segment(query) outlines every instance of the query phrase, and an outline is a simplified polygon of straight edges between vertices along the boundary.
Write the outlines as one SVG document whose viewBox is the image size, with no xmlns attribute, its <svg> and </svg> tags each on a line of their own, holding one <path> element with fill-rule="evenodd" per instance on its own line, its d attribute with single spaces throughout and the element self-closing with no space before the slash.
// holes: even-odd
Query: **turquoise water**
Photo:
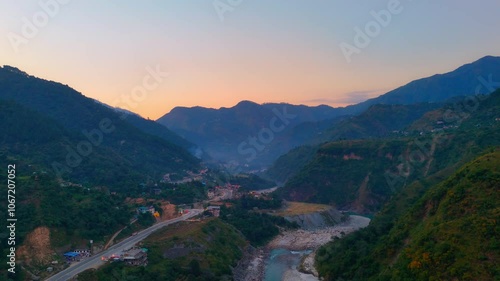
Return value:
<svg viewBox="0 0 500 281">
<path fill-rule="evenodd" d="M 311 253 L 311 250 L 301 251 L 291 251 L 284 249 L 273 249 L 270 253 L 268 258 L 265 263 L 265 272 L 264 281 L 281 281 L 284 273 L 289 269 L 293 269 L 298 266 L 302 257 L 307 254 Z"/>
</svg>

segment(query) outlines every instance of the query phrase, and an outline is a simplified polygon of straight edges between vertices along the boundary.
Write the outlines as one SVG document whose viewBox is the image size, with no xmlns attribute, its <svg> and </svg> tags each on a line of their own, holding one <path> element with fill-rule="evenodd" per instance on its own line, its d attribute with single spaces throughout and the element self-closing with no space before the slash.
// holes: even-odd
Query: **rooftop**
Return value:
<svg viewBox="0 0 500 281">
<path fill-rule="evenodd" d="M 131 249 L 124 254 L 123 258 L 124 260 L 137 259 L 142 257 L 146 253 L 141 249 Z"/>
</svg>

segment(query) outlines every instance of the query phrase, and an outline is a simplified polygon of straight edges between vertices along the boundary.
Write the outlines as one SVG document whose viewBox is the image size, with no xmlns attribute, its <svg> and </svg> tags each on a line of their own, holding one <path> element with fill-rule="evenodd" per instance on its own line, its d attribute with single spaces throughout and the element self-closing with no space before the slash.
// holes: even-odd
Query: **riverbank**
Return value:
<svg viewBox="0 0 500 281">
<path fill-rule="evenodd" d="M 282 232 L 269 243 L 266 247 L 272 249 L 282 248 L 295 251 L 308 250 L 314 250 L 332 240 L 333 237 L 341 237 L 345 235 L 367 226 L 371 220 L 365 217 L 354 215 L 350 215 L 348 220 L 335 226 L 312 230 L 307 230 L 301 229 Z"/>
<path fill-rule="evenodd" d="M 265 263 L 265 259 L 269 254 L 267 248 L 260 248 L 256 249 L 250 246 L 245 252 L 243 257 L 236 268 L 233 269 L 234 280 L 239 281 L 261 281 L 264 279 Z"/>
<path fill-rule="evenodd" d="M 313 281 L 318 281 L 318 273 L 314 266 L 315 252 L 321 246 L 329 242 L 335 237 L 341 237 L 358 230 L 359 229 L 368 226 L 370 219 L 365 217 L 355 215 L 351 215 L 348 220 L 332 227 L 328 227 L 314 230 L 304 230 L 302 229 L 290 231 L 285 231 L 272 240 L 267 246 L 268 249 L 286 249 L 292 251 L 297 251 L 312 250 L 312 252 L 303 258 L 301 263 L 297 266 L 289 269 L 283 275 L 282 280 Z"/>
<path fill-rule="evenodd" d="M 354 215 L 350 215 L 348 220 L 332 227 L 312 230 L 304 230 L 302 229 L 282 232 L 264 247 L 250 251 L 242 260 L 238 266 L 234 271 L 235 280 L 240 281 L 260 281 L 264 280 L 266 268 L 266 263 L 269 259 L 270 252 L 275 249 L 285 249 L 291 251 L 297 251 L 312 250 L 312 253 L 304 258 L 302 263 L 299 267 L 301 271 L 308 272 L 308 274 L 299 271 L 296 267 L 288 269 L 283 275 L 282 280 L 313 281 L 320 280 L 316 277 L 317 273 L 314 267 L 314 258 L 315 250 L 332 240 L 333 237 L 341 237 L 345 235 L 367 226 L 370 222 L 370 218 Z"/>
</svg>

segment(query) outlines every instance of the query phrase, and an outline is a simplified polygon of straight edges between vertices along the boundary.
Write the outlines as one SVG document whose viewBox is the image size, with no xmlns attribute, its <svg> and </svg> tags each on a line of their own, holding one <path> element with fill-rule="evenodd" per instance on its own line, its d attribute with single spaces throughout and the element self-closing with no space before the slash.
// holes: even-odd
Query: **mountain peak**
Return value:
<svg viewBox="0 0 500 281">
<path fill-rule="evenodd" d="M 247 100 L 243 100 L 241 101 L 233 107 L 236 107 L 234 108 L 241 107 L 260 106 L 259 104 L 252 101 Z"/>
<path fill-rule="evenodd" d="M 12 66 L 6 65 L 2 66 L 4 67 L 0 67 L 0 69 L 5 70 L 3 71 L 8 71 L 13 73 L 22 75 L 27 77 L 31 76 L 30 75 L 23 71 L 18 68 Z"/>
<path fill-rule="evenodd" d="M 476 62 L 485 61 L 499 60 L 500 58 L 499 56 L 496 56 L 488 55 L 486 56 L 485 56 L 477 60 Z"/>
<path fill-rule="evenodd" d="M 467 64 L 465 64 L 456 69 L 455 71 L 458 70 L 467 69 L 471 67 L 481 67 L 485 66 L 498 65 L 500 62 L 500 57 L 488 55 L 489 56 L 485 56 L 477 60 Z"/>
<path fill-rule="evenodd" d="M 442 74 L 438 74 L 412 81 L 405 85 L 390 91 L 378 97 L 370 99 L 361 103 L 346 107 L 355 113 L 359 113 L 365 110 L 371 105 L 379 103 L 384 104 L 408 104 L 426 102 L 441 102 L 456 96 L 464 96 L 491 93 L 497 86 L 497 82 L 500 78 L 500 57 L 488 55 L 481 58 L 473 62 L 463 65 L 452 71 Z"/>
</svg>

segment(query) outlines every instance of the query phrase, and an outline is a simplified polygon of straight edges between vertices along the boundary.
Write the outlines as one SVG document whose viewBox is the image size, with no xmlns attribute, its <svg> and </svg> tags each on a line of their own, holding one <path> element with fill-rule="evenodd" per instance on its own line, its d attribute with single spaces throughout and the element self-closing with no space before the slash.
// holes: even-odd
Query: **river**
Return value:
<svg viewBox="0 0 500 281">
<path fill-rule="evenodd" d="M 292 231 L 285 231 L 268 244 L 268 248 L 272 249 L 267 257 L 264 261 L 264 281 L 279 281 L 283 280 L 306 281 L 316 281 L 320 279 L 310 274 L 304 274 L 298 271 L 297 268 L 301 261 L 303 256 L 309 254 L 314 250 L 330 241 L 333 236 L 341 237 L 341 236 L 367 226 L 369 223 L 370 219 L 361 216 L 351 215 L 348 221 L 339 224 L 333 227 L 329 227 L 313 230 L 305 230 L 301 229 Z"/>
<path fill-rule="evenodd" d="M 291 280 L 290 276 L 304 276 L 300 279 L 292 279 L 295 280 L 308 280 L 315 281 L 319 279 L 311 275 L 305 274 L 298 272 L 297 267 L 300 263 L 303 256 L 311 253 L 311 250 L 299 251 L 292 251 L 285 249 L 273 249 L 269 254 L 269 256 L 265 262 L 265 266 L 266 268 L 264 277 L 264 281 L 272 281 Z"/>
<path fill-rule="evenodd" d="M 318 278 L 310 274 L 305 274 L 298 271 L 297 267 L 300 263 L 303 256 L 309 253 L 330 241 L 334 236 L 339 237 L 367 226 L 371 222 L 369 218 L 353 215 L 348 220 L 335 226 L 312 230 L 307 230 L 301 229 L 284 231 L 267 244 L 265 248 L 267 252 L 262 249 L 256 251 L 248 257 L 246 262 L 242 263 L 238 267 L 236 280 L 241 281 L 279 281 L 284 280 L 289 281 L 318 281 Z M 314 262 L 314 257 L 307 257 L 307 261 L 304 265 L 308 271 L 314 272 L 313 264 Z"/>
</svg>

